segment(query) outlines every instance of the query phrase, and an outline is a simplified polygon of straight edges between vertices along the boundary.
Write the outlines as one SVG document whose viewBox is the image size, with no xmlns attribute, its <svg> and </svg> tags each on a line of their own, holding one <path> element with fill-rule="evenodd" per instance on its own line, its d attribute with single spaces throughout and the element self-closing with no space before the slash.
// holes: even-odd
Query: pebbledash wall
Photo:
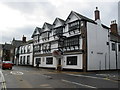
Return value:
<svg viewBox="0 0 120 90">
<path fill-rule="evenodd" d="M 96 8 L 95 13 L 95 20 L 90 19 L 80 14 L 73 11 L 71 11 L 71 12 L 65 21 L 59 18 L 56 18 L 53 23 L 54 24 L 45 23 L 47 22 L 44 23 L 42 28 L 36 27 L 32 35 L 33 41 L 33 55 L 31 54 L 32 58 L 33 56 L 32 65 L 35 66 L 36 66 L 37 62 L 40 62 L 39 67 L 52 68 L 58 69 L 56 68 L 61 65 L 62 69 L 77 69 L 85 71 L 96 70 L 105 70 L 116 69 L 120 69 L 120 65 L 119 62 L 120 62 L 119 58 L 120 58 L 118 54 L 120 53 L 120 43 L 118 40 L 112 41 L 110 37 L 111 37 L 110 32 L 111 34 L 114 30 L 111 33 L 111 26 L 110 28 L 102 24 L 100 18 L 100 13 L 98 9 L 99 8 Z M 53 56 L 53 54 L 56 50 L 57 51 L 62 54 L 61 55 L 56 57 Z M 115 36 L 115 38 L 119 39 L 120 36 L 116 33 Z M 114 48 L 114 45 L 111 43 L 116 43 Z M 115 49 L 115 50 L 112 49 L 116 48 Z M 20 57 L 22 56 L 21 54 Z"/>
</svg>

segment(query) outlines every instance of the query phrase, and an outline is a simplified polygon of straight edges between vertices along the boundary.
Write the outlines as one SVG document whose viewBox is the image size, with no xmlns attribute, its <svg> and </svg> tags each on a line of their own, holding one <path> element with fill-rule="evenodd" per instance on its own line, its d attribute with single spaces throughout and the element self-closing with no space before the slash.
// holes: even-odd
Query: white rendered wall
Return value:
<svg viewBox="0 0 120 90">
<path fill-rule="evenodd" d="M 120 36 L 120 0 L 118 3 L 118 32 Z"/>
<path fill-rule="evenodd" d="M 32 58 L 33 58 L 33 44 L 27 44 L 28 45 L 20 46 L 20 50 L 19 50 L 20 55 L 19 55 L 19 64 L 20 64 L 20 58 L 21 58 L 21 55 L 23 57 L 25 56 L 25 64 L 27 64 L 27 56 L 30 56 L 30 62 L 29 65 L 32 65 L 32 61 L 34 60 Z M 27 53 L 27 48 L 28 48 L 28 46 L 30 45 L 30 52 L 29 53 Z M 21 54 L 21 50 L 24 49 L 25 46 L 25 53 L 24 54 Z M 24 59 L 22 58 L 22 60 Z M 23 51 L 24 51 L 24 50 Z"/>
<path fill-rule="evenodd" d="M 118 45 L 120 45 L 120 43 L 117 43 L 117 62 L 118 66 L 117 66 L 119 70 L 120 68 L 120 51 L 118 49 Z"/>
<path fill-rule="evenodd" d="M 111 44 L 115 42 L 110 41 L 110 69 L 116 69 L 116 51 L 113 51 L 112 49 L 112 45 Z M 116 43 L 115 44 L 117 47 Z"/>
<path fill-rule="evenodd" d="M 88 52 L 87 65 L 88 65 L 87 69 L 90 70 L 102 70 L 109 69 L 109 60 L 108 45 L 106 44 L 108 41 L 108 30 L 104 29 L 103 28 L 100 24 L 96 25 L 97 24 L 93 24 L 88 22 L 87 25 L 87 44 Z M 106 61 L 106 65 L 105 63 Z"/>
</svg>

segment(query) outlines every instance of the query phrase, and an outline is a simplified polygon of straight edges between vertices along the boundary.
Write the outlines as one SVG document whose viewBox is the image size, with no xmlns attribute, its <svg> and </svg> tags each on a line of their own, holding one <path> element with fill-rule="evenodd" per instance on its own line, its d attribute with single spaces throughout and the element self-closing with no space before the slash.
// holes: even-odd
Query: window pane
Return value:
<svg viewBox="0 0 120 90">
<path fill-rule="evenodd" d="M 118 50 L 120 53 L 120 45 L 118 45 Z"/>
<path fill-rule="evenodd" d="M 67 65 L 77 65 L 77 56 L 69 56 L 71 57 L 67 57 Z"/>
<path fill-rule="evenodd" d="M 39 61 L 39 64 L 41 64 L 41 58 L 36 58 L 36 65 Z"/>
<path fill-rule="evenodd" d="M 30 56 L 27 56 L 27 64 L 31 63 L 30 62 Z"/>
<path fill-rule="evenodd" d="M 47 58 L 46 59 L 46 64 L 53 64 L 53 58 L 51 57 Z"/>
<path fill-rule="evenodd" d="M 115 43 L 112 43 L 112 50 L 115 51 Z"/>
</svg>

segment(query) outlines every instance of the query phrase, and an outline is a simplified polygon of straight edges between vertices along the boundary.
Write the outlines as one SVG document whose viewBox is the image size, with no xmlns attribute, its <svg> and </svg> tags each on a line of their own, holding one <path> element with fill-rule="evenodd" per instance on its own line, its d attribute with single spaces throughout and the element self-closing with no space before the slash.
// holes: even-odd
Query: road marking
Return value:
<svg viewBox="0 0 120 90">
<path fill-rule="evenodd" d="M 100 79 L 104 80 L 111 81 L 118 83 L 118 81 L 115 81 L 108 78 L 107 79 L 105 78 L 95 77 L 91 76 L 81 75 L 72 74 L 64 73 L 67 75 L 75 76 L 80 77 L 84 77 L 96 79 Z"/>
<path fill-rule="evenodd" d="M 51 86 L 49 84 L 41 84 L 40 86 L 44 87 Z"/>
<path fill-rule="evenodd" d="M 82 87 L 94 88 L 98 88 L 93 86 L 92 86 L 79 83 L 66 80 L 62 79 L 62 81 L 70 83 L 77 85 L 84 86 Z"/>
<path fill-rule="evenodd" d="M 12 71 L 9 73 L 16 75 L 23 75 L 25 73 L 18 71 Z"/>
<path fill-rule="evenodd" d="M 71 74 L 66 74 L 68 75 L 81 77 L 93 78 L 98 79 L 103 79 L 105 78 L 96 77 L 83 75 L 79 75 Z"/>
</svg>

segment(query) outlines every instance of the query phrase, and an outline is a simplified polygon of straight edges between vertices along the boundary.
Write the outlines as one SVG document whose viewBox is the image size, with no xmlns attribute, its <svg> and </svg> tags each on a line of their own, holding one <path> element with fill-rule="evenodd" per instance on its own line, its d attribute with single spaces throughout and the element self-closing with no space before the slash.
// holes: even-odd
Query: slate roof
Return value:
<svg viewBox="0 0 120 90">
<path fill-rule="evenodd" d="M 13 39 L 12 44 L 15 48 L 18 47 L 23 44 L 23 41 L 19 40 L 14 40 Z"/>
<path fill-rule="evenodd" d="M 42 28 L 43 30 L 44 28 L 44 27 L 46 24 L 48 28 L 51 29 L 52 29 L 52 25 L 46 22 L 45 22 Z"/>
<path fill-rule="evenodd" d="M 57 17 L 53 23 L 54 26 L 56 20 L 59 20 L 62 24 L 63 26 L 65 23 L 66 22 L 62 19 L 58 18 Z"/>
<path fill-rule="evenodd" d="M 92 23 L 97 24 L 95 21 L 96 20 L 93 20 L 82 15 L 74 11 L 70 11 L 72 12 L 69 14 L 73 13 L 80 19 L 85 20 Z M 109 27 L 103 24 L 102 23 L 102 27 L 108 29 L 109 29 Z M 66 21 L 68 19 L 67 17 Z M 69 16 L 68 15 L 68 17 L 69 17 Z"/>
<path fill-rule="evenodd" d="M 33 38 L 36 31 L 37 29 L 40 35 L 41 31 L 42 33 L 42 29 L 38 27 L 36 27 L 31 37 Z"/>
<path fill-rule="evenodd" d="M 6 42 L 3 46 L 3 49 L 6 50 L 12 50 L 10 49 L 14 48 L 12 44 L 8 44 Z"/>
</svg>

